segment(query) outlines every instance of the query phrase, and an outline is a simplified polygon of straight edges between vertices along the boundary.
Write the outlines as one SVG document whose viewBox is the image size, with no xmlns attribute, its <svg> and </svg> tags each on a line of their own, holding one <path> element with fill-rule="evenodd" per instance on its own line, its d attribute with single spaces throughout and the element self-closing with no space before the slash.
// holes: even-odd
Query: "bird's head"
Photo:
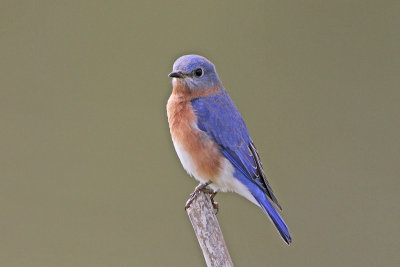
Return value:
<svg viewBox="0 0 400 267">
<path fill-rule="evenodd" d="M 173 83 L 181 83 L 185 86 L 192 91 L 199 91 L 206 90 L 217 87 L 221 83 L 217 74 L 214 65 L 210 61 L 203 57 L 198 55 L 186 55 L 181 57 L 176 60 L 173 66 L 173 71 L 168 76 L 174 78 Z"/>
</svg>

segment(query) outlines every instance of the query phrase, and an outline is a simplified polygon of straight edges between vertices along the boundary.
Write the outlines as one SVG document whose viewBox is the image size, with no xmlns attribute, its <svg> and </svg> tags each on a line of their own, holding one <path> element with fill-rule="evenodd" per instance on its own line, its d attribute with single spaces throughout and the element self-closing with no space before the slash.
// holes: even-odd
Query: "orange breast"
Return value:
<svg viewBox="0 0 400 267">
<path fill-rule="evenodd" d="M 185 150 L 191 157 L 196 169 L 193 173 L 194 175 L 199 174 L 203 180 L 204 179 L 213 181 L 220 172 L 222 161 L 222 156 L 218 148 L 212 139 L 204 132 L 198 129 L 196 125 L 196 117 L 191 106 L 190 99 L 192 98 L 187 94 L 177 94 L 173 92 L 168 101 L 167 108 L 169 126 L 173 140 L 181 144 Z"/>
</svg>

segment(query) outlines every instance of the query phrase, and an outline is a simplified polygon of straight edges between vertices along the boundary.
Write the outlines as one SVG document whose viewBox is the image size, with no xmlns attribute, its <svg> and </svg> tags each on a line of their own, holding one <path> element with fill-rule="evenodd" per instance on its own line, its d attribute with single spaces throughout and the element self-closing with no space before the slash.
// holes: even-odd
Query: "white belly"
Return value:
<svg viewBox="0 0 400 267">
<path fill-rule="evenodd" d="M 173 143 L 178 156 L 184 168 L 187 172 L 190 175 L 196 178 L 199 182 L 203 183 L 207 182 L 207 179 L 201 177 L 193 160 L 189 153 L 184 149 L 183 145 L 178 142 L 173 140 Z"/>
<path fill-rule="evenodd" d="M 214 181 L 209 187 L 213 189 L 223 192 L 234 192 L 244 197 L 258 206 L 259 205 L 246 186 L 233 176 L 235 170 L 232 164 L 224 157 L 220 173 L 218 175 L 214 180 Z M 185 170 L 198 181 L 201 183 L 205 183 L 208 182 L 208 179 L 200 175 L 195 164 L 190 155 L 179 142 L 173 140 L 173 143 L 178 156 Z"/>
</svg>

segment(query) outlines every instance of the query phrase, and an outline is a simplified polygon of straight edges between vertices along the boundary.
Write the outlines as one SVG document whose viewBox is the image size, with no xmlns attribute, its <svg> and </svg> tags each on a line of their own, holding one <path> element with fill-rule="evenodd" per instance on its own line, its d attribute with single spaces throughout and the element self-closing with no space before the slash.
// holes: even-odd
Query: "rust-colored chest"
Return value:
<svg viewBox="0 0 400 267">
<path fill-rule="evenodd" d="M 215 143 L 210 139 L 206 133 L 198 129 L 196 123 L 196 117 L 191 105 L 190 100 L 184 97 L 172 94 L 168 101 L 167 108 L 168 120 L 173 141 L 179 157 L 184 168 L 191 174 L 200 180 L 209 180 L 213 181 L 215 177 L 219 174 L 222 161 L 221 154 Z"/>
</svg>

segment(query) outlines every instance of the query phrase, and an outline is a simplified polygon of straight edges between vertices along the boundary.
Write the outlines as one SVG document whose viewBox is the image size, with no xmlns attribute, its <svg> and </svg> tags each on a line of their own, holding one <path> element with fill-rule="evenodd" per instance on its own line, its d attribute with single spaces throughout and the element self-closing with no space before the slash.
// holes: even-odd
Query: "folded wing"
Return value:
<svg viewBox="0 0 400 267">
<path fill-rule="evenodd" d="M 217 93 L 192 100 L 192 106 L 197 116 L 197 125 L 199 129 L 207 133 L 218 145 L 221 151 L 242 174 L 256 185 L 281 209 L 281 207 L 276 198 L 267 180 L 257 151 L 250 137 L 243 119 L 241 115 L 231 99 L 224 89 Z"/>
</svg>

